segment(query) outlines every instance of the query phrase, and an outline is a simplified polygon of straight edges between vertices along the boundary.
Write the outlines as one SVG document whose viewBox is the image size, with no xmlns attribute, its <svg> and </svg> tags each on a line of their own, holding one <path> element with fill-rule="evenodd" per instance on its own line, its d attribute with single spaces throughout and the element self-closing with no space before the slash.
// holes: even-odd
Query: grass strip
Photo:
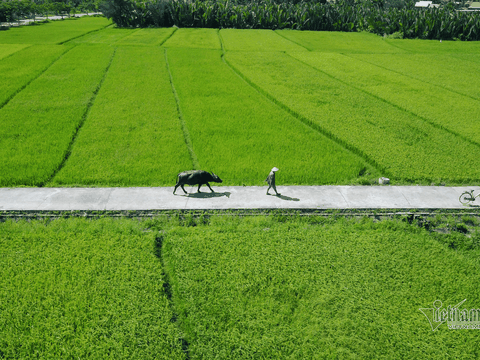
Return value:
<svg viewBox="0 0 480 360">
<path fill-rule="evenodd" d="M 220 31 L 224 44 L 225 50 L 240 51 L 305 51 L 305 48 L 294 43 L 279 35 L 275 32 L 271 30 L 251 29 L 246 30 L 244 29 L 221 29 Z"/>
<path fill-rule="evenodd" d="M 423 80 L 417 80 L 368 63 L 362 62 L 340 54 L 313 54 L 295 53 L 294 57 L 330 75 L 355 87 L 384 100 L 398 107 L 423 118 L 427 121 L 473 142 L 480 146 L 480 128 L 478 124 L 480 120 L 480 101 L 471 98 L 428 83 Z M 443 70 L 437 69 L 437 77 L 441 74 Z M 448 82 L 448 78 L 442 76 L 442 81 Z M 469 83 L 461 83 L 466 87 Z M 459 76 L 458 81 L 462 81 Z"/>
<path fill-rule="evenodd" d="M 480 43 L 476 41 L 441 41 L 435 40 L 413 39 L 385 39 L 385 42 L 402 50 L 413 53 L 426 54 L 450 54 L 454 55 L 458 53 L 477 55 L 480 53 Z"/>
<path fill-rule="evenodd" d="M 480 173 L 470 165 L 478 158 L 478 147 L 448 132 L 433 126 L 416 116 L 352 87 L 302 63 L 285 54 L 279 53 L 273 58 L 270 54 L 257 52 L 247 53 L 227 52 L 226 59 L 256 86 L 268 93 L 279 102 L 310 121 L 317 124 L 338 139 L 344 140 L 347 145 L 357 149 L 384 169 L 388 177 L 405 182 L 422 182 L 427 183 L 442 180 L 461 183 L 480 178 Z M 298 57 L 307 52 L 296 53 Z"/>
<path fill-rule="evenodd" d="M 480 301 L 478 261 L 460 254 L 437 241 L 435 235 L 398 221 L 375 223 L 366 219 L 360 221 L 308 219 L 288 220 L 282 217 L 228 218 L 214 217 L 207 226 L 200 221 L 185 220 L 185 225 L 169 230 L 164 236 L 163 261 L 172 286 L 172 298 L 179 316 L 178 323 L 187 336 L 190 359 L 252 359 L 267 358 L 284 359 L 345 358 L 381 359 L 404 358 L 475 358 L 478 354 L 475 331 L 452 331 L 444 324 L 434 332 L 419 308 L 433 308 L 433 301 L 441 300 L 445 308 L 466 299 L 465 309 L 477 308 Z"/>
<path fill-rule="evenodd" d="M 0 44 L 0 60 L 13 54 L 29 46 L 28 44 Z"/>
<path fill-rule="evenodd" d="M 154 237 L 152 232 L 145 232 L 140 222 L 122 219 L 104 219 L 93 221 L 82 219 L 59 220 L 50 222 L 39 221 L 19 222 L 8 221 L 0 224 L 0 358 L 54 358 L 71 359 L 76 358 L 185 359 L 179 339 L 180 334 L 171 320 L 173 316 L 164 287 L 166 283 L 160 261 L 154 254 Z"/>
<path fill-rule="evenodd" d="M 29 83 L 45 71 L 63 54 L 70 49 L 64 46 L 52 45 L 38 45 L 31 46 L 23 50 L 19 51 L 0 61 L 0 75 L 2 79 L 2 84 L 0 88 L 0 109 L 18 93 L 24 89 Z"/>
<path fill-rule="evenodd" d="M 111 22 L 103 17 L 84 17 L 80 18 L 74 18 L 52 21 L 48 23 L 37 26 L 22 26 L 5 31 L 0 31 L 0 43 L 7 44 L 59 44 L 92 31 L 98 30 L 109 25 Z"/>
<path fill-rule="evenodd" d="M 470 98 L 474 100 L 480 100 L 480 72 L 476 71 L 477 65 L 469 61 L 460 61 L 458 58 L 447 55 L 415 54 L 377 54 L 373 55 L 355 54 L 348 55 L 353 58 L 382 68 L 415 80 L 437 86 Z M 437 91 L 432 90 L 434 95 L 436 101 Z M 415 81 L 412 85 L 416 85 Z"/>
<path fill-rule="evenodd" d="M 69 145 L 81 121 L 90 100 L 103 76 L 113 51 L 110 47 L 89 45 L 76 47 L 71 50 L 0 110 L 0 116 L 2 123 L 0 130 L 0 186 L 17 186 L 21 185 L 34 186 L 44 183 L 53 173 L 64 159 Z"/>
<path fill-rule="evenodd" d="M 187 149 L 183 140 L 181 127 L 177 116 L 175 100 L 170 87 L 168 73 L 163 54 L 163 49 L 157 48 L 129 47 L 119 47 L 108 73 L 73 147 L 71 155 L 63 168 L 55 177 L 49 185 L 53 186 L 74 184 L 108 186 L 162 186 L 175 184 L 176 174 L 191 167 Z"/>
<path fill-rule="evenodd" d="M 185 143 L 187 147 L 190 157 L 192 164 L 192 169 L 200 170 L 200 166 L 196 155 L 193 149 L 191 140 L 189 132 L 181 109 L 180 102 L 177 92 L 174 85 L 172 76 L 169 65 L 167 53 L 167 49 L 164 50 L 165 61 L 169 77 L 171 88 L 175 98 L 177 108 L 178 116 L 180 122 Z"/>
<path fill-rule="evenodd" d="M 310 31 L 275 30 L 275 33 L 311 51 L 325 52 L 344 53 L 378 54 L 385 53 L 404 53 L 405 51 L 393 46 L 377 35 L 371 33 L 363 32 L 354 33 L 350 32 Z"/>
<path fill-rule="evenodd" d="M 112 45 L 123 38 L 132 34 L 137 29 L 131 29 L 111 27 L 109 27 L 87 34 L 75 39 L 71 40 L 71 43 L 75 44 L 86 43 L 99 44 L 99 43 Z"/>
<path fill-rule="evenodd" d="M 262 185 L 272 166 L 280 167 L 283 184 L 321 184 L 351 181 L 365 171 L 366 164 L 358 157 L 299 121 L 294 117 L 262 96 L 239 77 L 221 60 L 221 51 L 189 49 L 168 49 L 168 55 L 173 81 L 181 103 L 183 115 L 189 131 L 194 151 L 202 168 L 216 173 L 229 185 Z M 194 67 L 191 59 L 195 59 Z"/>
<path fill-rule="evenodd" d="M 110 61 L 100 82 L 97 87 L 94 91 L 91 98 L 88 103 L 84 113 L 80 122 L 77 127 L 68 147 L 64 158 L 52 175 L 50 179 L 41 184 L 40 186 L 45 186 L 45 184 L 49 183 L 64 166 L 68 160 L 71 154 L 73 145 L 74 145 L 77 138 L 78 134 L 82 127 L 84 123 L 95 100 L 99 90 L 101 88 L 106 76 L 107 75 L 112 62 L 115 55 L 116 49 L 112 54 Z"/>
<path fill-rule="evenodd" d="M 193 48 L 220 49 L 220 45 L 219 40 L 217 35 L 218 29 L 194 28 L 181 28 L 176 31 L 173 36 L 168 39 L 163 45 L 164 47 L 168 48 L 172 47 Z"/>
<path fill-rule="evenodd" d="M 135 31 L 131 34 L 118 40 L 115 44 L 122 45 L 140 45 L 149 46 L 160 45 L 168 39 L 176 30 L 176 28 L 146 28 Z"/>
</svg>

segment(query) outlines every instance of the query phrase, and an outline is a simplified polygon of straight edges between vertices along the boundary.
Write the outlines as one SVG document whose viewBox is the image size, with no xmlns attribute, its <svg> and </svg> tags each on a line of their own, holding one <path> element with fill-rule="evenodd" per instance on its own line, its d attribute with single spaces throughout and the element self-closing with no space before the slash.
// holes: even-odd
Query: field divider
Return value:
<svg viewBox="0 0 480 360">
<path fill-rule="evenodd" d="M 295 111 L 290 108 L 253 82 L 227 60 L 224 52 L 222 55 L 222 59 L 227 66 L 238 76 L 259 93 L 275 105 L 288 113 L 305 125 L 335 142 L 347 150 L 356 155 L 361 157 L 368 164 L 389 178 L 393 176 L 382 166 L 359 149 L 334 135 L 334 134 Z"/>
<path fill-rule="evenodd" d="M 42 70 L 39 72 L 37 76 L 29 80 L 29 81 L 19 88 L 2 103 L 0 103 L 0 110 L 10 102 L 13 98 L 27 87 L 35 80 L 39 78 L 42 75 L 54 64 L 64 56 L 67 52 L 71 51 L 74 47 L 70 47 L 72 48 L 68 48 L 61 54 Z M 23 48 L 22 51 L 24 50 Z"/>
<path fill-rule="evenodd" d="M 180 104 L 180 100 L 178 96 L 177 92 L 175 88 L 172 74 L 170 70 L 167 53 L 167 49 L 165 47 L 164 51 L 167 70 L 170 78 L 170 82 L 171 86 L 175 99 L 177 107 L 178 116 L 181 126 L 184 137 L 185 143 L 189 152 L 193 167 L 193 169 L 200 169 L 199 161 L 193 149 L 190 135 L 184 119 Z"/>
<path fill-rule="evenodd" d="M 288 41 L 294 43 L 294 44 L 299 46 L 305 49 L 309 52 L 312 52 L 312 50 L 306 47 L 300 43 L 292 40 L 288 38 L 281 34 L 281 32 L 277 30 L 274 30 L 274 34 L 275 33 L 283 38 Z"/>
<path fill-rule="evenodd" d="M 94 33 L 104 29 L 112 25 L 112 23 L 101 28 L 90 31 L 80 35 L 76 36 L 64 41 L 57 43 L 57 45 L 63 45 L 75 39 L 76 39 L 80 38 L 88 34 Z"/>
<path fill-rule="evenodd" d="M 154 243 L 154 253 L 157 258 L 160 262 L 162 270 L 161 275 L 163 282 L 163 289 L 168 301 L 168 305 L 170 309 L 172 315 L 171 322 L 175 324 L 177 328 L 180 332 L 182 336 L 178 339 L 181 343 L 182 350 L 186 356 L 186 359 L 190 359 L 189 348 L 189 342 L 185 339 L 185 335 L 183 331 L 177 324 L 178 319 L 179 315 L 175 308 L 175 304 L 172 298 L 173 297 L 172 290 L 171 281 L 171 277 L 165 265 L 164 257 L 163 253 L 164 247 L 164 235 L 160 233 L 155 236 Z"/>
<path fill-rule="evenodd" d="M 64 166 L 68 160 L 71 154 L 75 141 L 77 138 L 78 134 L 86 120 L 90 111 L 90 110 L 94 103 L 98 93 L 107 75 L 116 53 L 116 49 L 114 49 L 112 55 L 103 75 L 103 76 L 94 91 L 87 105 L 81 120 L 77 126 L 71 140 L 66 152 L 64 158 L 57 168 L 53 173 L 49 179 L 39 185 L 39 187 L 43 187 L 47 184 L 52 181 L 57 174 Z"/>
<path fill-rule="evenodd" d="M 413 116 L 419 119 L 437 129 L 444 131 L 465 141 L 472 145 L 480 148 L 480 143 L 479 143 L 468 138 L 437 123 L 433 122 L 422 116 L 404 108 L 389 101 L 376 95 L 369 92 L 350 83 L 340 79 L 305 62 L 297 58 L 286 52 L 286 56 L 287 55 L 296 60 L 302 64 L 307 66 L 314 70 L 323 74 L 327 76 L 336 81 L 363 93 L 376 99 L 397 109 Z M 348 56 L 342 53 L 342 56 Z"/>
<path fill-rule="evenodd" d="M 217 29 L 217 34 L 219 39 L 221 50 L 224 57 L 225 54 L 225 50 L 222 36 L 220 32 L 220 29 Z"/>
<path fill-rule="evenodd" d="M 401 75 L 414 80 L 429 84 L 430 85 L 456 94 L 462 96 L 469 98 L 475 101 L 479 101 L 480 99 L 478 97 L 474 97 L 470 95 L 463 93 L 457 91 L 428 81 L 426 81 L 423 79 L 417 78 L 406 73 L 403 73 L 383 66 L 367 61 L 363 59 L 356 58 L 344 53 L 341 53 L 341 55 L 351 58 L 353 60 L 362 62 L 382 69 L 388 71 Z"/>
<path fill-rule="evenodd" d="M 19 53 L 31 47 L 32 45 L 33 47 L 33 44 L 29 44 L 29 45 L 10 54 L 2 58 L 0 58 L 0 61 L 2 61 L 9 58 L 14 55 Z"/>
<path fill-rule="evenodd" d="M 161 47 L 161 46 L 173 36 L 178 29 L 178 27 L 175 27 L 173 32 L 159 44 L 157 46 Z"/>
</svg>

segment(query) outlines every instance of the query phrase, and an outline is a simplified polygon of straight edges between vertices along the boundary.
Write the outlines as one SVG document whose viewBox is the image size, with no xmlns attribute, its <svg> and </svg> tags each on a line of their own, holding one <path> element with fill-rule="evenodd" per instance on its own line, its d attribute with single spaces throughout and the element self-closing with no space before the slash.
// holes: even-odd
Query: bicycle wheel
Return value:
<svg viewBox="0 0 480 360">
<path fill-rule="evenodd" d="M 465 192 L 460 195 L 459 200 L 463 205 L 467 205 L 473 201 L 475 200 L 473 199 L 472 198 L 472 194 L 468 192 Z"/>
</svg>

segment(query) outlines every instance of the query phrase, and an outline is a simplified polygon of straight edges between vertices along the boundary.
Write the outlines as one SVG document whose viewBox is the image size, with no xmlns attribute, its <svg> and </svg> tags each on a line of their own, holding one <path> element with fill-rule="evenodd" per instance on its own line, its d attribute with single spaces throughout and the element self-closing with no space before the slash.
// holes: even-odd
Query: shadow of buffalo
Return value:
<svg viewBox="0 0 480 360">
<path fill-rule="evenodd" d="M 183 196 L 191 198 L 213 198 L 227 196 L 225 197 L 229 198 L 231 194 L 230 192 L 212 192 L 208 193 L 204 192 L 205 193 L 199 192 L 201 193 L 196 192 L 198 193 L 191 193 L 183 195 L 180 196 Z"/>
</svg>

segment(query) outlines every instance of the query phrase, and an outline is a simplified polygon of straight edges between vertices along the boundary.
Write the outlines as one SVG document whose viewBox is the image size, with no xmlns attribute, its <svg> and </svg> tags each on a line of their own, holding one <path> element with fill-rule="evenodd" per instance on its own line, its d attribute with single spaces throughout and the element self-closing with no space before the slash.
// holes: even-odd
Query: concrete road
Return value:
<svg viewBox="0 0 480 360">
<path fill-rule="evenodd" d="M 181 189 L 177 189 L 177 194 L 173 196 L 173 187 L 104 188 L 0 188 L 0 210 L 46 210 L 50 211 L 61 210 L 199 210 L 230 209 L 384 209 L 458 209 L 467 208 L 459 202 L 459 197 L 464 191 L 474 189 L 476 194 L 480 193 L 480 187 L 392 186 L 277 186 L 280 196 L 266 195 L 267 187 L 217 186 L 211 184 L 215 192 L 211 193 L 207 187 L 202 188 L 202 193 L 196 193 L 196 187 L 186 188 L 189 194 L 185 195 Z M 472 204 L 480 206 L 480 197 Z"/>
</svg>

